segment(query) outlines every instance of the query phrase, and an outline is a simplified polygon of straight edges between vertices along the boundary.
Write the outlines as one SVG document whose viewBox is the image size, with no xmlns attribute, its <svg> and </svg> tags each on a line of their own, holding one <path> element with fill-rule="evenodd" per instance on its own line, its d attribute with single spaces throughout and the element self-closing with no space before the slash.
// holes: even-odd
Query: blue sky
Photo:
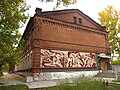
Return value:
<svg viewBox="0 0 120 90">
<path fill-rule="evenodd" d="M 67 7 L 61 7 L 56 10 L 63 9 L 78 9 L 82 11 L 82 12 L 86 14 L 97 22 L 98 22 L 98 12 L 99 12 L 101 11 L 109 5 L 113 5 L 115 9 L 120 10 L 120 0 L 77 0 L 77 3 L 69 6 Z M 28 6 L 29 4 L 31 7 L 27 13 L 29 13 L 30 16 L 33 16 L 35 12 L 36 7 L 42 8 L 42 11 L 49 11 L 53 10 L 53 8 L 55 5 L 55 3 L 50 3 L 42 2 L 42 3 L 38 0 L 25 0 Z M 22 34 L 23 33 L 25 29 L 26 25 L 25 23 L 24 27 L 19 30 Z"/>
</svg>

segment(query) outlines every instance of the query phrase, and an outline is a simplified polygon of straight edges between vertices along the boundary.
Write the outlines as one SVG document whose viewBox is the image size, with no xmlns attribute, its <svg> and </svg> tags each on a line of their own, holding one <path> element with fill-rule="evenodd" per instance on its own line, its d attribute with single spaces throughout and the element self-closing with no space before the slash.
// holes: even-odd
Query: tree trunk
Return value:
<svg viewBox="0 0 120 90">
<path fill-rule="evenodd" d="M 0 66 L 0 77 L 3 76 L 2 67 L 1 63 Z"/>
</svg>

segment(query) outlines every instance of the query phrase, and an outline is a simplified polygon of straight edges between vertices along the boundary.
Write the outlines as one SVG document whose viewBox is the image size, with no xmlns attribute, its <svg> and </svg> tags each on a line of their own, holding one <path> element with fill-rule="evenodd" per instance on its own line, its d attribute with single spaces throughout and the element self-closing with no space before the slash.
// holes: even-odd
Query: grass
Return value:
<svg viewBox="0 0 120 90">
<path fill-rule="evenodd" d="M 73 81 L 74 82 L 70 83 L 69 80 L 64 81 L 66 82 L 60 83 L 60 84 L 56 86 L 43 88 L 39 89 L 30 89 L 33 90 L 120 90 L 120 85 L 118 85 L 120 84 L 110 83 L 106 86 L 104 80 L 98 79 L 100 80 L 96 79 L 83 77 L 82 77 L 78 79 Z M 29 90 L 29 89 L 26 85 L 22 84 L 17 85 L 5 86 L 0 86 L 0 90 Z"/>
<path fill-rule="evenodd" d="M 20 85 L 14 85 L 4 86 L 0 86 L 0 90 L 29 90 L 29 89 L 26 85 L 22 84 L 18 84 Z"/>
<path fill-rule="evenodd" d="M 72 82 L 74 83 L 69 83 L 69 82 L 67 79 L 65 82 L 53 87 L 51 87 L 40 89 L 33 89 L 36 90 L 105 90 L 104 87 L 104 85 L 103 80 L 98 80 L 91 78 L 80 77 L 80 78 L 74 81 Z"/>
<path fill-rule="evenodd" d="M 118 80 L 111 80 L 114 82 L 120 82 L 120 79 L 116 79 Z"/>
<path fill-rule="evenodd" d="M 88 78 L 82 77 L 78 79 L 73 82 L 74 83 L 68 83 L 70 82 L 66 80 L 65 82 L 53 87 L 44 88 L 40 89 L 33 89 L 36 90 L 120 90 L 120 85 L 116 84 L 110 84 L 110 83 L 106 86 L 103 80 L 97 80 L 92 78 Z"/>
<path fill-rule="evenodd" d="M 108 88 L 105 90 L 120 90 L 120 84 L 112 84 L 108 85 L 109 86 L 105 88 Z"/>
</svg>

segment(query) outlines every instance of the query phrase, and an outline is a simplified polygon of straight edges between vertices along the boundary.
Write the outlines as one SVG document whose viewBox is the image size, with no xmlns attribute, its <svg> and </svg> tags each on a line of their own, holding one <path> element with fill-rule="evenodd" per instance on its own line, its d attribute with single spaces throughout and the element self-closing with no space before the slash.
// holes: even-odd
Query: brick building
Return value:
<svg viewBox="0 0 120 90">
<path fill-rule="evenodd" d="M 77 9 L 72 9 L 62 10 L 50 11 L 42 12 L 42 9 L 38 8 L 36 8 L 36 12 L 34 16 L 30 18 L 26 28 L 22 37 L 25 41 L 24 48 L 24 52 L 22 56 L 22 59 L 20 63 L 17 68 L 18 71 L 29 71 L 34 73 L 38 73 L 46 71 L 58 71 L 79 70 L 96 70 L 101 69 L 105 71 L 109 69 L 110 63 L 109 57 L 110 51 L 108 44 L 108 32 L 107 32 L 105 27 L 103 27 L 97 23 L 88 16 L 79 10 Z"/>
</svg>

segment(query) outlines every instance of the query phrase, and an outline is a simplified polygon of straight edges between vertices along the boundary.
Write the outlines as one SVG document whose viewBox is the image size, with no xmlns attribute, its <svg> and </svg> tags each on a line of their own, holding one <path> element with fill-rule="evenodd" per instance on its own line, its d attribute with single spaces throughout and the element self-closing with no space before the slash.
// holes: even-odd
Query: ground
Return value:
<svg viewBox="0 0 120 90">
<path fill-rule="evenodd" d="M 0 78 L 0 84 L 7 85 L 12 85 L 21 84 L 25 84 L 30 88 L 38 88 L 47 87 L 54 86 L 63 81 L 64 80 L 56 80 L 44 81 L 42 80 L 31 82 L 32 83 L 28 82 L 30 83 L 25 82 L 25 78 L 16 74 L 6 74 Z"/>
<path fill-rule="evenodd" d="M 26 84 L 30 89 L 34 88 L 38 88 L 47 87 L 54 86 L 64 81 L 65 80 L 41 80 L 27 83 L 26 81 L 25 83 L 25 78 L 23 78 L 23 77 L 16 74 L 6 74 L 0 78 L 0 84 L 9 85 L 23 84 Z M 114 78 L 102 78 L 109 82 L 111 82 L 113 79 Z M 67 80 L 71 83 L 74 79 L 69 79 Z"/>
</svg>

